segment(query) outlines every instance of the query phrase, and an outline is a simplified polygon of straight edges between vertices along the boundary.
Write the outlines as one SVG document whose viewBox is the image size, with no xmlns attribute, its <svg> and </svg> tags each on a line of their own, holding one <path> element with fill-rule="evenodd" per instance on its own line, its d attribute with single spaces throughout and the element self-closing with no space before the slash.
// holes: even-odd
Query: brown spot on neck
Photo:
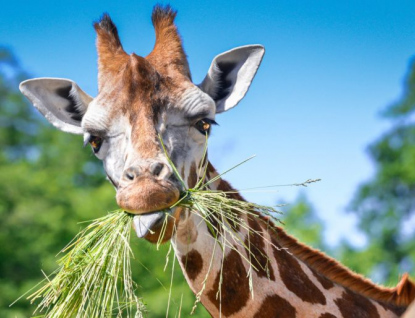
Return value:
<svg viewBox="0 0 415 318">
<path fill-rule="evenodd" d="M 223 261 L 223 272 L 218 272 L 213 285 L 213 289 L 208 292 L 207 295 L 209 299 L 224 316 L 229 316 L 238 312 L 247 302 L 249 298 L 249 282 L 247 277 L 247 273 L 244 266 L 240 255 L 235 250 L 231 250 Z M 221 274 L 222 276 L 222 283 L 220 286 Z M 220 287 L 220 294 L 218 292 Z"/>
<path fill-rule="evenodd" d="M 320 315 L 319 318 L 338 318 L 332 314 L 328 313 L 324 313 Z"/>
<path fill-rule="evenodd" d="M 195 187 L 198 181 L 198 175 L 197 173 L 196 164 L 193 162 L 191 165 L 189 173 L 188 180 L 187 178 L 188 188 L 190 188 L 191 189 Z"/>
<path fill-rule="evenodd" d="M 258 311 L 254 316 L 254 318 L 266 318 L 271 317 L 292 318 L 296 318 L 296 309 L 285 299 L 277 295 L 267 296 L 261 305 Z"/>
<path fill-rule="evenodd" d="M 217 174 L 216 170 L 210 162 L 208 162 L 208 166 L 207 170 L 210 175 L 211 173 L 211 178 L 216 172 Z"/>
<path fill-rule="evenodd" d="M 203 261 L 202 257 L 199 252 L 193 249 L 190 252 L 183 256 L 182 255 L 181 261 L 183 268 L 185 271 L 190 280 L 195 280 L 201 271 L 203 267 Z"/>
<path fill-rule="evenodd" d="M 375 305 L 369 300 L 365 297 L 357 294 L 349 290 L 345 290 L 342 295 L 342 297 L 335 300 L 335 302 L 339 309 L 343 317 L 348 317 L 371 318 L 380 318 L 380 316 Z"/>
<path fill-rule="evenodd" d="M 335 286 L 333 282 L 328 279 L 324 276 L 319 273 L 312 268 L 310 268 L 310 269 L 316 278 L 320 283 L 323 287 L 324 288 L 328 290 Z"/>
<path fill-rule="evenodd" d="M 252 264 L 256 270 L 258 277 L 268 277 L 270 280 L 275 281 L 275 277 L 273 269 L 270 265 L 269 258 L 265 250 L 265 244 L 263 236 L 264 234 L 261 227 L 258 222 L 258 221 L 253 218 L 253 216 L 248 216 L 249 233 L 244 242 L 247 249 L 247 257 L 251 259 Z"/>
<path fill-rule="evenodd" d="M 298 261 L 293 255 L 289 254 L 286 250 L 282 249 L 277 241 L 274 238 L 272 241 L 276 248 L 274 248 L 274 256 L 276 260 L 280 274 L 282 280 L 288 289 L 304 301 L 309 303 L 326 305 L 326 299 L 324 295 L 316 285 L 314 284 L 303 270 Z"/>
</svg>

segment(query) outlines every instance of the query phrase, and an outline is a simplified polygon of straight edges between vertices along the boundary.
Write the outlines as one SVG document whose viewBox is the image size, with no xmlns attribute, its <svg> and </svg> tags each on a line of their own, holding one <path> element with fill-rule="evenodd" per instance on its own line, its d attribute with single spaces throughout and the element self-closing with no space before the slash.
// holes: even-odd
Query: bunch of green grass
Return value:
<svg viewBox="0 0 415 318">
<path fill-rule="evenodd" d="M 67 254 L 58 260 L 58 269 L 52 274 L 53 278 L 46 277 L 44 286 L 28 297 L 33 301 L 42 298 L 35 312 L 43 313 L 45 318 L 60 317 L 86 317 L 142 317 L 145 310 L 144 305 L 134 292 L 135 287 L 131 277 L 130 257 L 132 253 L 129 246 L 132 220 L 132 215 L 120 211 L 116 211 L 94 221 L 77 235 L 69 245 L 61 251 Z"/>
</svg>

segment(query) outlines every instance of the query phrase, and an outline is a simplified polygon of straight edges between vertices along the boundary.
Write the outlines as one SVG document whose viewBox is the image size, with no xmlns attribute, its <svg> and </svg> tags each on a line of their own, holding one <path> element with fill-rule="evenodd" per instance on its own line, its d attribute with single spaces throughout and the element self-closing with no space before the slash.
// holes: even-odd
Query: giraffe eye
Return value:
<svg viewBox="0 0 415 318">
<path fill-rule="evenodd" d="M 213 125 L 217 125 L 217 123 L 213 120 L 207 118 L 203 118 L 205 119 L 202 119 L 197 122 L 196 122 L 195 126 L 198 131 L 204 135 L 210 133 L 211 127 Z"/>
<path fill-rule="evenodd" d="M 94 136 L 91 135 L 88 141 L 92 148 L 94 153 L 98 153 L 102 145 L 103 141 L 102 137 Z"/>
</svg>

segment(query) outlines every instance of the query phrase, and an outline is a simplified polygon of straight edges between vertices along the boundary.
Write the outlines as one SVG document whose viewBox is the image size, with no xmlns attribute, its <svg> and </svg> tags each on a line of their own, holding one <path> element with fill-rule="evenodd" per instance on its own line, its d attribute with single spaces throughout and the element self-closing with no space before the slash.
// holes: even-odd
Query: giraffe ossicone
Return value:
<svg viewBox="0 0 415 318">
<path fill-rule="evenodd" d="M 90 143 L 94 153 L 103 163 L 108 179 L 115 187 L 117 203 L 121 208 L 138 215 L 134 222 L 138 236 L 154 243 L 160 239 L 164 209 L 176 203 L 184 186 L 190 188 L 196 184 L 204 167 L 207 168 L 207 180 L 217 176 L 215 169 L 204 157 L 206 136 L 215 122 L 215 116 L 236 106 L 246 94 L 262 60 L 264 49 L 261 45 L 250 45 L 236 48 L 218 55 L 213 61 L 204 80 L 198 86 L 192 82 L 187 59 L 174 20 L 177 13 L 169 7 L 155 6 L 152 19 L 156 35 L 156 41 L 153 51 L 145 57 L 125 53 L 115 25 L 106 13 L 94 26 L 97 34 L 98 68 L 98 96 L 90 97 L 75 82 L 65 79 L 41 78 L 24 81 L 19 87 L 39 111 L 58 129 L 70 133 L 83 135 L 85 143 Z M 231 228 L 244 244 L 227 244 L 222 250 L 217 243 L 227 239 L 226 232 L 215 226 L 215 236 L 198 213 L 191 213 L 187 208 L 172 208 L 162 241 L 171 240 L 179 262 L 190 287 L 213 317 L 399 317 L 415 297 L 415 286 L 405 274 L 396 288 L 387 288 L 378 286 L 351 271 L 320 252 L 298 242 L 262 215 L 239 214 L 245 226 L 235 226 Z M 219 178 L 209 185 L 211 189 L 232 192 L 228 195 L 237 200 L 244 200 L 226 181 Z M 176 176 L 168 160 L 173 162 L 185 185 Z"/>
</svg>

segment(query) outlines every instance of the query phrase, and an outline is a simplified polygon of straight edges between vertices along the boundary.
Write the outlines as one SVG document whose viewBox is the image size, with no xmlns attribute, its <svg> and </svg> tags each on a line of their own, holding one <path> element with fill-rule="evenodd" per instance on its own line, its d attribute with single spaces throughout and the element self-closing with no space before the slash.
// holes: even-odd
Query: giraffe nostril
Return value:
<svg viewBox="0 0 415 318">
<path fill-rule="evenodd" d="M 130 180 L 134 180 L 134 175 L 130 172 L 126 172 L 125 177 L 126 175 L 126 178 Z"/>
<path fill-rule="evenodd" d="M 124 171 L 124 178 L 127 180 L 132 181 L 136 178 L 137 178 L 139 172 L 137 168 L 133 167 L 130 167 Z"/>
<path fill-rule="evenodd" d="M 155 162 L 157 163 L 153 163 L 150 168 L 150 171 L 152 175 L 157 177 L 160 176 L 161 173 L 165 165 L 164 164 L 160 162 Z"/>
</svg>

